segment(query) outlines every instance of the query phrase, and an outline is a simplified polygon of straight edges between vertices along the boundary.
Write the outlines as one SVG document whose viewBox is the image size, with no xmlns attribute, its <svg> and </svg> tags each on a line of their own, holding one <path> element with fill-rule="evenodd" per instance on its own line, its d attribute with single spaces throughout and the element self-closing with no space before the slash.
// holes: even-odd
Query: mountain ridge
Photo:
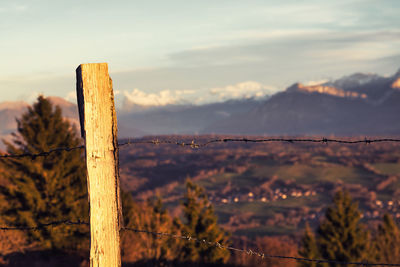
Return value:
<svg viewBox="0 0 400 267">
<path fill-rule="evenodd" d="M 400 135 L 400 70 L 390 77 L 384 77 L 374 74 L 364 74 L 358 73 L 343 77 L 337 80 L 314 85 L 304 85 L 300 83 L 296 83 L 284 90 L 263 99 L 235 99 L 202 105 L 184 104 L 159 107 L 149 107 L 145 110 L 136 110 L 130 111 L 118 110 L 119 137 L 123 138 L 150 135 L 177 134 L 238 134 L 261 135 L 342 135 Z M 20 116 L 30 104 L 22 101 L 8 102 L 0 103 L 0 122 L 1 126 L 0 137 L 9 140 L 17 125 L 15 118 Z M 76 105 L 62 98 L 50 96 L 50 101 L 61 107 L 64 116 L 79 128 L 78 111 Z"/>
<path fill-rule="evenodd" d="M 400 134 L 400 92 L 397 88 L 400 72 L 398 72 L 392 76 L 387 78 L 374 75 L 367 75 L 373 78 L 366 79 L 366 75 L 347 76 L 336 81 L 323 83 L 317 85 L 307 86 L 297 83 L 289 87 L 283 92 L 275 94 L 260 106 L 256 107 L 246 114 L 242 114 L 240 118 L 222 120 L 205 129 L 204 133 L 212 131 L 217 134 L 246 134 L 291 135 L 310 135 L 314 134 L 321 135 L 396 135 Z M 363 81 L 356 83 L 354 77 L 359 77 Z M 337 88 L 334 84 L 342 84 L 344 88 Z M 344 82 L 350 76 L 351 83 Z"/>
</svg>

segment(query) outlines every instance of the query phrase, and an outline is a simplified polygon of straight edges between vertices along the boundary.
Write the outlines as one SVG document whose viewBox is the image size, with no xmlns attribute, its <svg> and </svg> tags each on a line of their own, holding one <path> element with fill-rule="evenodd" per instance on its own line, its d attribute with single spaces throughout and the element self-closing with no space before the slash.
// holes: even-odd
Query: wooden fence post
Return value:
<svg viewBox="0 0 400 267">
<path fill-rule="evenodd" d="M 117 125 L 112 84 L 112 82 L 109 76 L 107 63 L 97 63 L 95 64 L 82 64 L 76 69 L 77 81 L 77 95 L 82 137 L 85 139 L 85 145 L 88 187 L 90 206 L 90 227 L 91 235 L 90 266 L 108 267 L 121 266 L 120 249 L 120 238 L 119 233 L 122 220 L 119 187 Z"/>
</svg>

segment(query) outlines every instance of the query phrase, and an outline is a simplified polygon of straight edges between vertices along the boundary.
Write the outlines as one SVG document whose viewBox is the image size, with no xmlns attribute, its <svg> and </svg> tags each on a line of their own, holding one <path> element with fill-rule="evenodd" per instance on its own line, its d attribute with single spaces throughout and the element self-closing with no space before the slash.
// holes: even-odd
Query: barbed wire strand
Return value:
<svg viewBox="0 0 400 267">
<path fill-rule="evenodd" d="M 166 140 L 153 139 L 151 140 L 134 140 L 128 139 L 128 141 L 117 144 L 121 147 L 125 146 L 143 144 L 149 144 L 158 145 L 163 144 L 178 145 L 176 146 L 195 148 L 193 149 L 203 148 L 212 144 L 219 143 L 235 142 L 254 143 L 282 142 L 291 143 L 322 143 L 326 144 L 330 143 L 351 144 L 359 144 L 363 143 L 368 144 L 374 143 L 391 142 L 400 142 L 400 139 L 391 138 L 373 139 L 367 139 L 369 138 L 354 140 L 328 139 L 329 138 L 313 139 L 289 138 L 270 138 L 262 139 L 240 138 L 223 138 L 219 139 L 214 139 L 207 141 L 203 143 L 197 143 L 194 139 L 190 142 L 186 142 L 168 139 Z M 44 157 L 48 156 L 52 153 L 62 151 L 69 151 L 86 148 L 82 145 L 83 146 L 71 147 L 62 147 L 49 150 L 37 153 L 6 154 L 0 155 L 0 159 L 15 158 L 31 157 L 33 160 L 37 157 Z"/>
<path fill-rule="evenodd" d="M 283 142 L 292 143 L 299 142 L 308 143 L 331 143 L 354 144 L 364 143 L 367 144 L 381 142 L 400 142 L 400 139 L 391 138 L 371 139 L 366 138 L 362 139 L 354 140 L 329 139 L 327 138 L 316 139 L 288 138 L 265 138 L 261 139 L 241 138 L 221 138 L 217 139 L 212 139 L 203 143 L 196 143 L 194 139 L 190 143 L 181 142 L 173 140 L 161 140 L 157 139 L 153 140 L 132 140 L 128 139 L 128 141 L 119 144 L 119 146 L 133 145 L 138 144 L 156 144 L 154 145 L 163 144 L 172 144 L 180 146 L 188 146 L 194 148 L 202 148 L 214 143 L 238 142 L 253 143 Z"/>
<path fill-rule="evenodd" d="M 190 235 L 180 235 L 168 233 L 161 232 L 157 232 L 126 227 L 122 227 L 120 231 L 129 231 L 137 233 L 142 233 L 149 234 L 160 237 L 174 238 L 209 246 L 232 251 L 240 253 L 245 253 L 250 256 L 254 256 L 258 257 L 262 259 L 269 258 L 283 259 L 290 260 L 310 262 L 321 263 L 332 263 L 344 265 L 372 266 L 400 266 L 400 264 L 392 263 L 380 263 L 358 262 L 349 262 L 333 260 L 318 259 L 314 259 L 290 256 L 273 255 L 249 249 L 241 249 L 230 246 L 223 245 L 218 242 L 213 242 L 202 239 L 197 238 Z M 77 221 L 63 220 L 61 221 L 56 221 L 38 225 L 33 227 L 19 226 L 14 226 L 0 227 L 0 230 L 7 231 L 23 230 L 24 231 L 36 231 L 44 229 L 48 227 L 62 225 L 85 225 L 89 226 L 90 224 L 86 222 L 79 220 Z"/>
<path fill-rule="evenodd" d="M 3 158 L 19 158 L 30 157 L 33 159 L 35 159 L 37 157 L 45 157 L 55 152 L 66 151 L 71 151 L 80 149 L 84 149 L 85 147 L 83 144 L 82 146 L 72 147 L 63 147 L 52 149 L 50 150 L 37 153 L 30 153 L 12 154 L 8 154 L 0 155 L 0 159 Z"/>
<path fill-rule="evenodd" d="M 300 257 L 288 256 L 273 255 L 251 250 L 241 249 L 223 245 L 218 242 L 211 242 L 204 239 L 200 239 L 193 237 L 190 235 L 185 236 L 167 233 L 159 232 L 154 232 L 145 230 L 141 230 L 127 227 L 125 227 L 120 230 L 130 231 L 138 233 L 145 233 L 149 234 L 163 237 L 167 237 L 186 240 L 187 241 L 192 241 L 201 244 L 216 247 L 222 249 L 224 249 L 246 254 L 251 256 L 255 256 L 259 257 L 263 259 L 268 258 L 272 258 L 292 260 L 301 261 L 321 263 L 332 263 L 344 265 L 374 266 L 400 266 L 400 264 L 384 263 L 355 262 L 349 262 L 333 260 L 317 259 L 304 258 Z"/>
<path fill-rule="evenodd" d="M 48 227 L 56 226 L 61 225 L 91 225 L 87 222 L 86 222 L 79 220 L 75 221 L 67 220 L 61 220 L 59 221 L 55 221 L 47 223 L 41 224 L 37 224 L 39 225 L 30 227 L 28 226 L 14 226 L 0 227 L 0 230 L 7 231 L 21 230 L 24 231 L 37 231 L 45 229 Z"/>
</svg>

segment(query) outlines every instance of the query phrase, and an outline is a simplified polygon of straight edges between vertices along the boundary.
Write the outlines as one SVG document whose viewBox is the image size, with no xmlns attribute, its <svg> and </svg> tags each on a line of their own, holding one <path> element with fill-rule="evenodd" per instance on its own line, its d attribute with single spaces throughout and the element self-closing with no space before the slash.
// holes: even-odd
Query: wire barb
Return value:
<svg viewBox="0 0 400 267">
<path fill-rule="evenodd" d="M 189 143 L 170 140 L 169 139 L 163 140 L 155 139 L 157 140 L 146 140 L 138 139 L 134 141 L 123 142 L 118 145 L 121 146 L 131 145 L 146 144 L 175 144 L 182 147 L 186 147 L 187 146 L 193 148 L 203 148 L 212 144 L 217 143 L 235 142 L 254 143 L 282 142 L 295 143 L 322 143 L 326 144 L 330 143 L 353 144 L 367 143 L 368 144 L 372 143 L 385 142 L 400 142 L 400 139 L 391 138 L 369 139 L 367 138 L 355 140 L 329 139 L 324 137 L 320 139 L 316 139 L 288 138 L 273 138 L 251 139 L 243 137 L 241 138 L 232 138 L 212 139 L 207 141 L 203 143 L 196 143 L 194 139 Z"/>
<path fill-rule="evenodd" d="M 232 138 L 214 139 L 201 143 L 196 143 L 194 139 L 189 143 L 167 140 L 132 140 L 129 137 L 127 142 L 117 144 L 121 146 L 143 144 L 151 144 L 155 145 L 164 144 L 174 144 L 183 147 L 187 146 L 194 149 L 203 148 L 209 145 L 216 143 L 237 142 L 254 143 L 281 142 L 287 142 L 291 143 L 300 142 L 321 143 L 328 144 L 328 142 L 346 144 L 358 144 L 363 143 L 368 144 L 382 142 L 400 142 L 400 139 L 387 138 L 377 139 L 369 139 L 366 137 L 362 140 L 352 140 L 330 139 L 326 138 L 318 139 L 283 138 L 250 139 L 244 138 Z M 332 263 L 344 265 L 375 266 L 400 266 L 400 264 L 386 263 L 351 262 L 346 262 L 334 260 L 313 259 L 297 257 L 274 255 L 265 254 L 261 252 L 256 252 L 251 250 L 241 249 L 223 245 L 218 242 L 213 242 L 202 239 L 198 239 L 193 237 L 189 234 L 185 236 L 175 234 L 156 232 L 125 227 L 120 230 L 131 231 L 138 233 L 145 233 L 153 235 L 160 238 L 165 237 L 174 238 L 216 247 L 220 249 L 224 249 L 247 254 L 251 256 L 257 256 L 263 258 L 273 258 L 322 263 Z M 90 225 L 89 223 L 80 220 L 76 221 L 64 220 L 51 222 L 30 227 L 28 226 L 14 226 L 0 227 L 0 230 L 7 231 L 19 230 L 28 231 L 37 231 L 49 227 L 61 225 Z M 31 157 L 32 159 L 49 156 L 52 153 L 62 151 L 69 151 L 86 148 L 83 146 L 78 146 L 76 147 L 63 147 L 37 153 L 32 153 L 10 154 L 0 155 L 0 159 Z"/>
<path fill-rule="evenodd" d="M 291 260 L 311 262 L 322 263 L 333 263 L 343 265 L 373 266 L 400 266 L 400 264 L 392 263 L 380 263 L 358 262 L 348 262 L 333 260 L 318 259 L 314 259 L 298 257 L 275 255 L 266 254 L 262 252 L 254 251 L 250 249 L 247 250 L 223 245 L 218 242 L 212 242 L 205 239 L 199 239 L 191 236 L 190 234 L 186 235 L 180 235 L 168 233 L 160 232 L 156 232 L 139 229 L 132 228 L 128 227 L 123 227 L 120 231 L 128 231 L 145 234 L 150 234 L 160 238 L 166 237 L 167 238 L 172 238 L 185 240 L 189 242 L 194 242 L 205 245 L 209 246 L 241 253 L 245 253 L 250 256 L 260 257 L 261 259 L 270 258 L 284 259 Z M 43 229 L 49 227 L 61 225 L 85 225 L 89 227 L 90 223 L 79 220 L 75 221 L 65 220 L 60 221 L 56 221 L 38 225 L 33 227 L 19 226 L 6 226 L 0 227 L 0 230 L 7 231 L 21 230 L 24 231 L 35 231 Z"/>
<path fill-rule="evenodd" d="M 379 263 L 357 262 L 347 262 L 334 260 L 316 259 L 305 258 L 288 256 L 275 255 L 271 255 L 260 252 L 254 251 L 250 249 L 246 250 L 247 249 L 241 249 L 222 245 L 218 242 L 213 242 L 202 239 L 195 238 L 190 235 L 182 236 L 174 234 L 166 233 L 153 232 L 151 231 L 134 229 L 134 228 L 125 227 L 121 230 L 132 231 L 138 233 L 145 233 L 158 236 L 170 238 L 182 239 L 190 242 L 194 242 L 206 245 L 237 252 L 244 253 L 250 256 L 256 256 L 262 259 L 268 258 L 272 258 L 292 260 L 301 261 L 321 263 L 333 263 L 343 265 L 373 266 L 400 266 L 400 264 L 392 263 Z"/>
<path fill-rule="evenodd" d="M 67 220 L 62 220 L 60 221 L 55 221 L 47 223 L 41 224 L 39 224 L 35 226 L 14 226 L 0 227 L 0 230 L 7 231 L 21 230 L 24 231 L 36 231 L 45 229 L 48 227 L 50 227 L 62 225 L 91 225 L 87 222 L 86 222 L 79 220 L 75 221 Z"/>
<path fill-rule="evenodd" d="M 128 138 L 128 141 L 117 144 L 120 146 L 124 146 L 144 144 L 151 144 L 155 145 L 164 144 L 173 144 L 177 145 L 181 147 L 189 147 L 195 149 L 203 148 L 215 143 L 237 142 L 252 143 L 286 142 L 291 143 L 322 143 L 326 144 L 330 143 L 353 144 L 358 144 L 362 143 L 369 144 L 373 143 L 390 142 L 400 142 L 400 139 L 391 138 L 371 139 L 366 138 L 357 140 L 352 140 L 330 139 L 325 138 L 319 139 L 312 139 L 290 138 L 277 138 L 255 139 L 249 139 L 244 137 L 242 138 L 234 138 L 212 139 L 207 141 L 203 143 L 196 143 L 194 139 L 189 143 L 182 142 L 170 140 L 161 140 L 157 139 L 153 140 L 148 140 L 134 139 Z M 66 151 L 70 151 L 80 149 L 84 149 L 85 147 L 83 144 L 82 146 L 72 147 L 62 147 L 49 150 L 37 153 L 6 154 L 0 155 L 0 159 L 20 158 L 27 157 L 31 157 L 33 161 L 38 157 L 45 157 L 55 152 Z"/>
<path fill-rule="evenodd" d="M 0 155 L 0 159 L 19 158 L 29 157 L 33 160 L 37 158 L 38 157 L 46 157 L 55 152 L 65 151 L 69 152 L 70 151 L 81 149 L 84 149 L 85 147 L 83 144 L 82 146 L 72 147 L 63 147 L 52 149 L 48 151 L 45 151 L 37 153 L 30 153 L 12 154 L 8 154 Z"/>
</svg>

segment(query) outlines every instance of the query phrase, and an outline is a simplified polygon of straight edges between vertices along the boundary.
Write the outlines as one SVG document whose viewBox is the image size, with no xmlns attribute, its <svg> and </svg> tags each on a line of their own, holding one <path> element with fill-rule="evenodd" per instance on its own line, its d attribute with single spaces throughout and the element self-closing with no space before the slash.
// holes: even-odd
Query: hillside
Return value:
<svg viewBox="0 0 400 267">
<path fill-rule="evenodd" d="M 170 105 L 165 107 L 155 108 L 139 112 L 121 112 L 118 119 L 125 125 L 134 125 L 148 135 L 171 134 L 197 134 L 204 131 L 204 128 L 211 124 L 215 123 L 224 118 L 231 118 L 243 113 L 250 111 L 254 107 L 263 104 L 264 99 L 244 99 L 240 100 L 230 100 L 222 102 L 200 105 Z"/>
<path fill-rule="evenodd" d="M 367 75 L 357 74 L 324 84 L 312 86 L 307 86 L 296 83 L 282 92 L 276 94 L 259 106 L 255 107 L 250 111 L 236 117 L 223 119 L 207 127 L 203 132 L 207 133 L 212 132 L 220 134 L 299 135 L 328 135 L 332 134 L 345 136 L 399 134 L 400 130 L 399 116 L 400 112 L 400 71 L 391 77 L 385 78 L 374 75 Z M 343 86 L 341 88 L 334 86 Z"/>
<path fill-rule="evenodd" d="M 141 200 L 160 195 L 174 214 L 179 214 L 178 206 L 184 190 L 184 181 L 188 178 L 205 187 L 219 217 L 219 222 L 236 235 L 273 235 L 300 234 L 306 221 L 315 226 L 323 214 L 335 191 L 346 188 L 351 192 L 353 198 L 358 201 L 363 214 L 363 220 L 371 226 L 386 212 L 393 214 L 395 218 L 400 218 L 400 143 L 376 143 L 368 145 L 362 144 L 358 145 L 295 143 L 274 143 L 262 144 L 240 143 L 218 143 L 199 149 L 184 148 L 173 145 L 140 145 L 124 146 L 120 151 L 122 187 L 131 192 L 136 199 Z M 160 140 L 168 139 L 181 140 L 190 143 L 190 137 L 180 136 L 159 136 Z M 210 139 L 210 136 L 198 136 L 195 141 L 200 142 Z"/>
</svg>

